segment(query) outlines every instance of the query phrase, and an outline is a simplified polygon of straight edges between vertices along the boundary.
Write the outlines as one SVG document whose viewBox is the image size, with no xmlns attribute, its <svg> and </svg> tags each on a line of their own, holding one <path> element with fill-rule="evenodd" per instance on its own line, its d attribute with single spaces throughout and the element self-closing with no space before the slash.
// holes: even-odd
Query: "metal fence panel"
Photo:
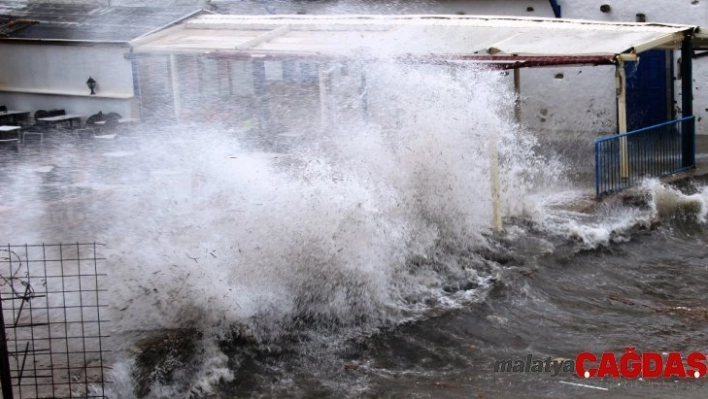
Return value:
<svg viewBox="0 0 708 399">
<path fill-rule="evenodd" d="M 695 144 L 694 117 L 691 116 L 637 130 L 629 133 L 600 138 L 595 141 L 595 163 L 596 195 L 599 196 L 619 191 L 637 184 L 647 177 L 660 177 L 680 172 L 695 167 Z"/>
<path fill-rule="evenodd" d="M 100 244 L 77 244 L 8 245 L 0 248 L 0 320 L 4 336 L 0 345 L 0 369 L 3 398 L 104 398 L 104 349 L 102 341 L 107 330 L 102 316 L 105 306 L 102 300 L 104 274 L 99 272 L 102 259 L 97 253 Z"/>
</svg>

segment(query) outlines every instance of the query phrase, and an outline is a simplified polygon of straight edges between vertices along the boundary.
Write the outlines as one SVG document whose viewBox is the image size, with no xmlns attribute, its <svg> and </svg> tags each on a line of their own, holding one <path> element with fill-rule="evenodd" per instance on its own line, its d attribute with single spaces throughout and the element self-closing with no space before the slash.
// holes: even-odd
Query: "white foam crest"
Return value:
<svg viewBox="0 0 708 399">
<path fill-rule="evenodd" d="M 164 370 L 150 370 L 155 373 L 169 375 L 171 382 L 167 384 L 155 381 L 142 388 L 148 391 L 146 397 L 153 398 L 196 397 L 207 397 L 214 394 L 215 388 L 219 383 L 228 383 L 234 380 L 234 372 L 227 367 L 229 359 L 218 347 L 214 341 L 206 339 L 195 343 L 197 349 L 194 356 L 198 357 L 195 362 L 202 366 L 195 370 L 191 368 L 184 370 L 178 367 L 180 361 L 173 358 L 157 367 L 165 367 Z M 141 383 L 135 380 L 136 365 L 134 359 L 120 359 L 112 364 L 106 371 L 105 379 L 112 382 L 101 386 L 90 386 L 91 394 L 98 396 L 116 397 L 128 399 L 137 399 L 136 388 Z"/>
<path fill-rule="evenodd" d="M 647 179 L 643 184 L 641 188 L 651 198 L 650 203 L 653 215 L 658 219 L 665 219 L 679 217 L 688 217 L 700 223 L 705 223 L 708 212 L 708 187 L 701 187 L 698 192 L 688 195 L 683 193 L 677 188 L 661 183 L 659 179 Z"/>
<path fill-rule="evenodd" d="M 675 220 L 706 223 L 708 215 L 708 187 L 702 186 L 693 194 L 686 194 L 677 188 L 661 182 L 658 178 L 644 180 L 641 185 L 629 193 L 619 194 L 628 197 L 637 204 L 630 206 L 619 205 L 616 200 L 608 199 L 608 205 L 591 215 L 564 209 L 548 208 L 560 199 L 561 203 L 573 203 L 573 198 L 562 194 L 549 201 L 536 200 L 535 203 L 543 206 L 538 207 L 540 219 L 535 219 L 543 225 L 545 230 L 558 236 L 571 238 L 580 242 L 582 249 L 591 249 L 607 245 L 613 242 L 622 242 L 630 239 L 631 231 L 638 228 L 650 228 L 658 222 Z"/>
<path fill-rule="evenodd" d="M 613 242 L 615 243 L 627 241 L 629 238 L 625 235 L 629 229 L 638 225 L 645 225 L 649 221 L 646 213 L 638 212 L 632 209 L 625 209 L 606 216 L 595 222 L 591 222 L 573 219 L 568 219 L 567 223 L 564 227 L 570 237 L 581 242 L 583 249 L 593 249 L 601 246 L 605 246 Z"/>
</svg>

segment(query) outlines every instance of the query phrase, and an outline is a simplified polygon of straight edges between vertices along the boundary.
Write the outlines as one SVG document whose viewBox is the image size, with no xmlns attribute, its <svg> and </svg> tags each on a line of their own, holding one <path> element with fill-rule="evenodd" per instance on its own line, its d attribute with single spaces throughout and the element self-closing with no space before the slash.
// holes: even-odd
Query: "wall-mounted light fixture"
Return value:
<svg viewBox="0 0 708 399">
<path fill-rule="evenodd" d="M 611 6 L 608 4 L 602 4 L 600 7 L 600 11 L 604 13 L 607 13 L 611 11 Z"/>
<path fill-rule="evenodd" d="M 86 83 L 90 90 L 91 90 L 90 95 L 96 95 L 95 90 L 97 82 L 91 77 L 90 76 Z"/>
</svg>

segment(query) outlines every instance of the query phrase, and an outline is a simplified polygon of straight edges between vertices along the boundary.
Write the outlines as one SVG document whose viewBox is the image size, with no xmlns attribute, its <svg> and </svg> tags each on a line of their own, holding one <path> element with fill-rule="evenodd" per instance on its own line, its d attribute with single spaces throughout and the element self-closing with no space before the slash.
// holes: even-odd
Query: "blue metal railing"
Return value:
<svg viewBox="0 0 708 399">
<path fill-rule="evenodd" d="M 669 175 L 695 167 L 695 144 L 694 117 L 690 116 L 637 130 L 632 132 L 600 138 L 595 141 L 595 169 L 596 191 L 597 196 L 619 191 L 637 184 L 646 177 L 659 177 Z"/>
</svg>

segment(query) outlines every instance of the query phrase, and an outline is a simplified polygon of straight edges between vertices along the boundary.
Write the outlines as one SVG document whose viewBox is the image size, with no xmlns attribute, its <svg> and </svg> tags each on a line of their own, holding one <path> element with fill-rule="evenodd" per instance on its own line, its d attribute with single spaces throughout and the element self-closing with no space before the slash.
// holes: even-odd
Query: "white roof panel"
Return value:
<svg viewBox="0 0 708 399">
<path fill-rule="evenodd" d="M 663 24 L 619 23 L 558 19 L 485 16 L 419 15 L 394 16 L 390 15 L 349 15 L 345 16 L 317 15 L 238 16 L 234 15 L 201 15 L 184 23 L 180 29 L 134 42 L 137 53 L 164 52 L 202 52 L 232 50 L 236 53 L 267 55 L 291 54 L 325 56 L 372 56 L 376 57 L 429 56 L 522 56 L 559 57 L 600 55 L 607 56 L 633 51 L 640 52 L 654 47 L 679 46 L 685 33 L 697 31 L 697 26 Z"/>
</svg>

